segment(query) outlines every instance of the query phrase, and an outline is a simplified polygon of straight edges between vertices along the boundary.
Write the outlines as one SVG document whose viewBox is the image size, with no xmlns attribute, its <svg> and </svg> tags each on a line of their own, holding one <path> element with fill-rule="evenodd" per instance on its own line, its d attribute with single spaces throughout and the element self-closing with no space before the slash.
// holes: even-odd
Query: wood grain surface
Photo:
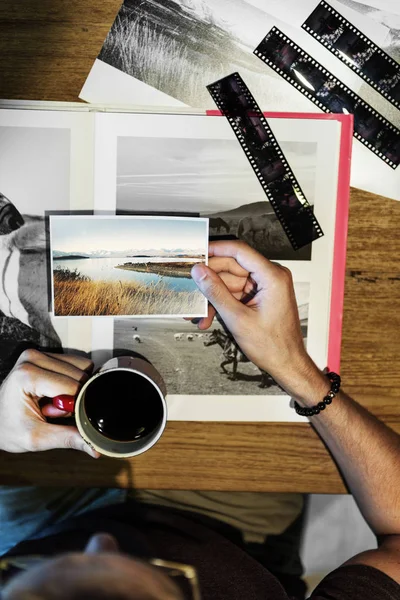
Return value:
<svg viewBox="0 0 400 600">
<path fill-rule="evenodd" d="M 310 424 L 266 423 L 192 423 L 170 422 L 161 440 L 151 451 L 134 459 L 121 461 L 103 458 L 97 461 L 77 452 L 63 451 L 18 455 L 0 453 L 0 484 L 121 486 L 143 488 L 334 493 L 346 492 L 346 488 L 333 460 Z M 345 390 L 400 434 L 399 388 L 400 384 L 399 352 L 400 348 L 400 203 L 353 189 L 351 195 L 346 278 L 341 372 Z M 10 99 L 75 101 L 119 7 L 119 0 L 3 0 L 0 4 L 0 97 Z"/>
</svg>

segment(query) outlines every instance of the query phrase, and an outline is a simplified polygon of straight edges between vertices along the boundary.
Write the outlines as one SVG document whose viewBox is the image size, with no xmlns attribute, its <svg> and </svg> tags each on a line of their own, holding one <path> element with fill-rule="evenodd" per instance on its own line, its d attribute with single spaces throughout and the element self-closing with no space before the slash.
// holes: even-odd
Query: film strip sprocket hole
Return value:
<svg viewBox="0 0 400 600">
<path fill-rule="evenodd" d="M 400 65 L 376 45 L 366 36 L 349 22 L 345 18 L 326 2 L 322 0 L 303 24 L 302 27 L 336 56 L 395 106 L 400 109 Z"/>
<path fill-rule="evenodd" d="M 398 166 L 400 159 L 400 131 L 311 57 L 282 32 L 274 26 L 253 53 L 278 73 L 295 88 L 325 112 L 350 114 L 354 114 L 354 136 L 373 152 L 394 169 Z"/>
<path fill-rule="evenodd" d="M 312 207 L 306 199 L 297 180 L 285 158 L 275 137 L 264 116 L 251 93 L 238 73 L 234 73 L 206 87 L 218 108 L 228 120 L 286 234 L 295 250 L 300 248 L 323 236 L 323 232 L 313 213 Z"/>
</svg>

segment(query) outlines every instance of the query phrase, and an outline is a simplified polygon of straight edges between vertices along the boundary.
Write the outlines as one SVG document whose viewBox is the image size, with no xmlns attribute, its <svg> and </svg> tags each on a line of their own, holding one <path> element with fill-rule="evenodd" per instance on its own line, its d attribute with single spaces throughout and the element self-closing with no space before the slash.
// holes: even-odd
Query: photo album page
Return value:
<svg viewBox="0 0 400 600">
<path fill-rule="evenodd" d="M 24 225 L 2 236 L 2 264 L 6 283 L 0 308 L 7 323 L 9 338 L 25 339 L 32 330 L 42 345 L 89 353 L 97 366 L 114 355 L 135 351 L 150 361 L 166 380 L 169 420 L 229 421 L 303 421 L 291 406 L 291 400 L 267 373 L 262 372 L 239 351 L 221 319 L 215 319 L 209 331 L 199 331 L 194 323 L 182 317 L 205 314 L 204 298 L 197 297 L 189 274 L 192 262 L 207 261 L 206 240 L 230 235 L 244 240 L 268 258 L 288 267 L 292 272 L 304 342 L 308 351 L 319 367 L 338 368 L 340 357 L 341 299 L 332 307 L 332 283 L 335 253 L 345 253 L 346 231 L 336 232 L 337 210 L 341 203 L 347 209 L 349 154 L 340 160 L 340 147 L 349 131 L 351 118 L 319 115 L 274 115 L 267 119 L 325 235 L 296 252 L 292 247 L 227 120 L 221 116 L 190 114 L 152 114 L 47 110 L 0 110 L 0 202 L 14 206 L 24 220 Z M 140 302 L 134 308 L 125 302 L 127 282 L 133 282 Z M 78 296 L 74 290 L 85 291 L 85 302 L 71 311 L 65 298 Z M 151 288 L 160 304 L 140 300 L 141 284 Z M 108 292 L 101 309 L 89 299 L 102 288 Z M 339 289 L 343 288 L 344 262 L 336 275 Z M 1 347 L 0 364 L 6 363 L 5 348 Z M 164 269 L 155 274 L 154 261 Z"/>
</svg>

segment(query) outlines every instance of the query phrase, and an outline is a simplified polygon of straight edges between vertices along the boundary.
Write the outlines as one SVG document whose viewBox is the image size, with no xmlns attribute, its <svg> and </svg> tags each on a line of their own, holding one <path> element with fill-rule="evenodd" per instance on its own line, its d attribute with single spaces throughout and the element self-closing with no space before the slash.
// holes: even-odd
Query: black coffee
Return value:
<svg viewBox="0 0 400 600">
<path fill-rule="evenodd" d="M 94 428 L 103 435 L 115 441 L 131 441 L 141 439 L 156 429 L 161 423 L 163 416 L 163 409 L 160 397 L 155 387 L 144 377 L 128 371 L 111 371 L 96 378 L 89 386 L 86 391 L 84 400 L 87 417 Z"/>
</svg>

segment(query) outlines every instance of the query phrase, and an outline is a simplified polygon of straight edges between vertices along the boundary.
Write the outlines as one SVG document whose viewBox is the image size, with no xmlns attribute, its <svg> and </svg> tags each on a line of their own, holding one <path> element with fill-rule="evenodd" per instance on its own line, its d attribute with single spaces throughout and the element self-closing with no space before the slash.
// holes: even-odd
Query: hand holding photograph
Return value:
<svg viewBox="0 0 400 600">
<path fill-rule="evenodd" d="M 206 315 L 207 303 L 191 277 L 191 267 L 198 262 L 207 263 L 208 253 L 208 220 L 199 218 L 133 216 L 50 216 L 50 235 L 53 309 L 54 316 L 158 316 L 201 317 Z"/>
</svg>

